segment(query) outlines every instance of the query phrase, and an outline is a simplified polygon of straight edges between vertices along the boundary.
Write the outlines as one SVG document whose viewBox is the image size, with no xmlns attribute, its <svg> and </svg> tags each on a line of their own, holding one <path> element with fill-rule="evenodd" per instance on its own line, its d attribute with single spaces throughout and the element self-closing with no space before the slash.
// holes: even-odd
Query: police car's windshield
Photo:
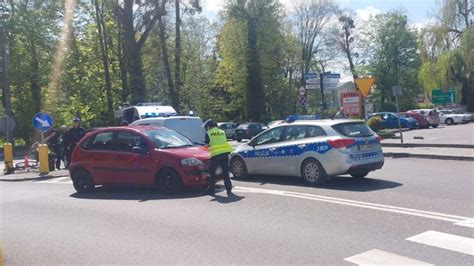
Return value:
<svg viewBox="0 0 474 266">
<path fill-rule="evenodd" d="M 350 123 L 343 123 L 335 125 L 333 127 L 337 132 L 347 137 L 369 137 L 374 135 L 374 134 L 370 128 L 365 125 L 365 123 L 361 122 L 352 122 Z"/>
<path fill-rule="evenodd" d="M 172 130 L 167 129 L 163 128 L 161 129 L 147 130 L 143 133 L 151 138 L 156 148 L 160 149 L 173 148 L 184 147 L 189 146 L 193 146 L 193 143 L 189 139 L 182 135 Z"/>
</svg>

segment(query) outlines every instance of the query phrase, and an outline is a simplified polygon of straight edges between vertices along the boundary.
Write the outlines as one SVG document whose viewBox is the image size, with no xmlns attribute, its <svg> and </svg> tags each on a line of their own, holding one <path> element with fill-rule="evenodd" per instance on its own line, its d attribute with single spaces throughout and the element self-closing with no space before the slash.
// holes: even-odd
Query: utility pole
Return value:
<svg viewBox="0 0 474 266">
<path fill-rule="evenodd" d="M 324 119 L 325 117 L 325 111 L 326 105 L 324 93 L 323 82 L 324 74 L 324 70 L 321 74 L 320 72 L 320 83 L 321 99 L 321 108 L 322 114 L 321 118 Z"/>
<path fill-rule="evenodd" d="M 3 103 L 5 110 L 7 118 L 6 125 L 6 130 L 7 142 L 13 143 L 13 128 L 12 126 L 13 116 L 9 84 L 8 75 L 8 43 L 5 25 L 6 20 L 9 18 L 9 13 L 1 9 L 0 20 L 0 45 L 1 65 L 2 81 Z"/>
</svg>

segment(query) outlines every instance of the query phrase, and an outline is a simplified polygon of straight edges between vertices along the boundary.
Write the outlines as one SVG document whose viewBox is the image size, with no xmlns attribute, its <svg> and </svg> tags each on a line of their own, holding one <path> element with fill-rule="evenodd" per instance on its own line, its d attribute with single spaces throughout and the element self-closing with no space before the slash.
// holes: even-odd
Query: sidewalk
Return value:
<svg viewBox="0 0 474 266">
<path fill-rule="evenodd" d="M 37 169 L 31 170 L 29 172 L 22 170 L 24 171 L 16 171 L 15 173 L 11 174 L 5 175 L 3 171 L 4 165 L 3 167 L 3 163 L 1 167 L 2 171 L 0 177 L 0 181 L 16 182 L 20 181 L 39 180 L 44 180 L 53 178 L 64 177 L 69 176 L 69 171 L 66 169 L 52 171 L 45 175 L 40 175 Z"/>
<path fill-rule="evenodd" d="M 434 159 L 455 160 L 474 161 L 474 149 L 464 148 L 445 148 L 423 147 L 383 147 L 383 150 L 385 157 L 410 157 L 417 158 Z"/>
</svg>

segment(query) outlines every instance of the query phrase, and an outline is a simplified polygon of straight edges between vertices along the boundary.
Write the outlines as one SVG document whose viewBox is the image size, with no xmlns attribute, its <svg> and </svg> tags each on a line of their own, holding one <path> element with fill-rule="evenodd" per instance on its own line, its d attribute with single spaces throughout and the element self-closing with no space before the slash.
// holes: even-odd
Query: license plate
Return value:
<svg viewBox="0 0 474 266">
<path fill-rule="evenodd" d="M 243 133 L 245 131 L 239 130 L 235 131 L 238 133 Z"/>
<path fill-rule="evenodd" d="M 367 151 L 373 149 L 373 145 L 368 144 L 366 145 L 359 145 L 358 147 L 359 151 Z"/>
</svg>

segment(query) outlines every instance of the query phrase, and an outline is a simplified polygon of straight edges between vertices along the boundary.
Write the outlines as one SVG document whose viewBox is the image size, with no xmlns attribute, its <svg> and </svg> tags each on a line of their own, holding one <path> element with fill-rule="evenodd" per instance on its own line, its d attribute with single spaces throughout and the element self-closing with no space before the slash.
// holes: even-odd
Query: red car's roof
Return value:
<svg viewBox="0 0 474 266">
<path fill-rule="evenodd" d="M 88 131 L 87 133 L 95 133 L 107 131 L 114 131 L 125 130 L 129 130 L 137 132 L 142 132 L 148 130 L 157 129 L 161 129 L 164 127 L 152 126 L 117 126 L 115 127 L 110 127 L 96 128 Z"/>
</svg>

